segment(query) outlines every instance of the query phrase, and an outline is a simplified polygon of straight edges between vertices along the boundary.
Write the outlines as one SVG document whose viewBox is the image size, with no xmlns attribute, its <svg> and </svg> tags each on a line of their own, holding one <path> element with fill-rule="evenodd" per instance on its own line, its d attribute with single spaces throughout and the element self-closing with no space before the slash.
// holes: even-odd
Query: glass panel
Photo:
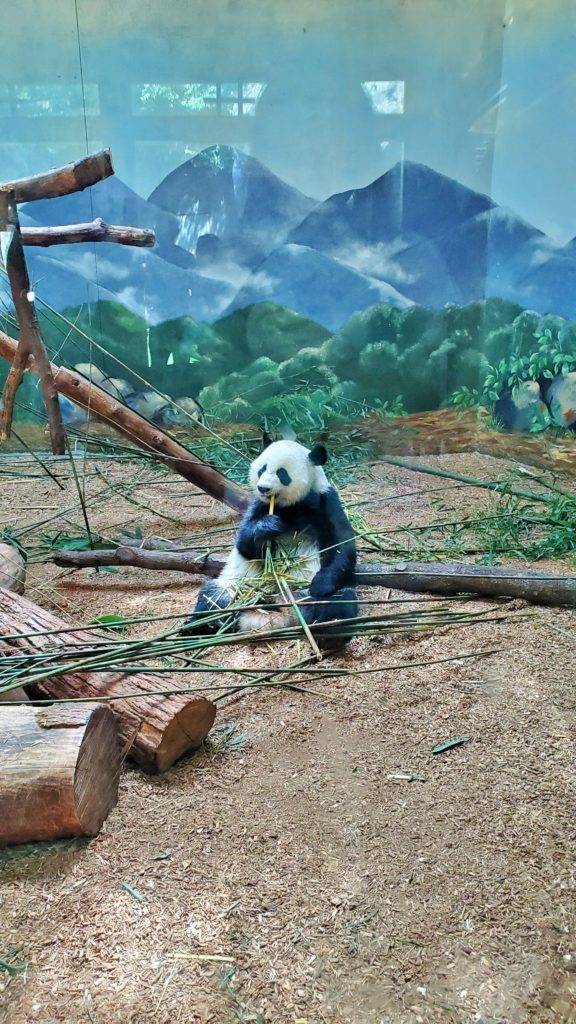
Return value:
<svg viewBox="0 0 576 1024">
<path fill-rule="evenodd" d="M 92 116 L 99 113 L 99 104 L 98 85 L 94 83 L 68 82 L 57 82 L 59 83 L 27 84 L 17 83 L 14 88 L 15 113 L 30 117 L 55 116 L 77 116 L 86 114 Z"/>
</svg>

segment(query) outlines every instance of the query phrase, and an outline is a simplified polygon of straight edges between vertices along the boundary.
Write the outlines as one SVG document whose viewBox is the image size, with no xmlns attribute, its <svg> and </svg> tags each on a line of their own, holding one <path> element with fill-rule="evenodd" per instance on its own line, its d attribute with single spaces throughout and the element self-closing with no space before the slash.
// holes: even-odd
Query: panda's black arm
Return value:
<svg viewBox="0 0 576 1024">
<path fill-rule="evenodd" d="M 245 513 L 236 538 L 236 548 L 243 557 L 248 560 L 261 559 L 267 542 L 272 540 L 282 532 L 282 524 L 277 516 L 268 514 L 268 505 L 259 499 L 255 499 Z"/>
<path fill-rule="evenodd" d="M 331 486 L 327 491 L 322 493 L 318 529 L 321 558 L 321 567 L 311 582 L 309 590 L 312 597 L 321 598 L 329 596 L 342 587 L 354 585 L 354 580 L 357 554 L 353 530 L 336 491 Z"/>
</svg>

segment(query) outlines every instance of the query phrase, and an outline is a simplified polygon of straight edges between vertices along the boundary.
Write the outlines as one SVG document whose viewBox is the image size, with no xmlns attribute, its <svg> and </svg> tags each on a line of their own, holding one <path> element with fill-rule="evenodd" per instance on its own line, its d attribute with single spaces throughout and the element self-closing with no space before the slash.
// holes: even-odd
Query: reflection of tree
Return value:
<svg viewBox="0 0 576 1024">
<path fill-rule="evenodd" d="M 191 82 L 178 84 L 156 83 L 145 83 L 134 87 L 136 111 L 141 114 L 166 112 L 187 114 L 204 113 L 228 116 L 254 116 L 258 102 L 266 87 L 265 83 L 237 81 L 225 82 L 218 81 L 208 82 Z"/>
</svg>

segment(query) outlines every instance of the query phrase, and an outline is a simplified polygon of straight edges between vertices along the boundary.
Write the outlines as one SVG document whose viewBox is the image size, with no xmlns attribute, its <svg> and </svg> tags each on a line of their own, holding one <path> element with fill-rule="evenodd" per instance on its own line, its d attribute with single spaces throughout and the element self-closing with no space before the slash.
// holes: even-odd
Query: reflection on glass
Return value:
<svg viewBox="0 0 576 1024">
<path fill-rule="evenodd" d="M 380 114 L 402 114 L 404 110 L 405 81 L 367 81 L 362 83 L 363 90 L 370 100 L 374 111 Z"/>
<path fill-rule="evenodd" d="M 152 114 L 167 112 L 175 114 L 204 113 L 235 117 L 240 116 L 254 116 L 259 100 L 265 89 L 265 83 L 234 81 L 221 82 L 157 83 L 140 83 L 132 86 L 133 109 L 136 114 Z"/>
<path fill-rule="evenodd" d="M 6 115 L 10 113 L 31 117 L 52 116 L 77 116 L 86 114 L 90 116 L 99 115 L 99 94 L 97 84 L 88 82 L 70 81 L 54 83 L 18 83 L 11 86 L 5 86 L 0 94 L 0 113 L 6 105 Z"/>
</svg>

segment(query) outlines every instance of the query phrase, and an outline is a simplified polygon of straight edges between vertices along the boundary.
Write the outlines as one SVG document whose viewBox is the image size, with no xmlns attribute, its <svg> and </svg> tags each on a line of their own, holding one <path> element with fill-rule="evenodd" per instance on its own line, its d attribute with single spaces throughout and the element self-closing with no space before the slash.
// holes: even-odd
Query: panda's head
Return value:
<svg viewBox="0 0 576 1024">
<path fill-rule="evenodd" d="M 291 506 L 302 500 L 311 492 L 325 491 L 329 485 L 322 467 L 327 462 L 327 451 L 323 445 L 317 445 L 311 450 L 293 440 L 284 440 L 273 442 L 264 434 L 263 449 L 259 456 L 252 462 L 250 469 L 250 483 L 256 496 L 267 504 L 273 494 L 279 506 Z"/>
</svg>

